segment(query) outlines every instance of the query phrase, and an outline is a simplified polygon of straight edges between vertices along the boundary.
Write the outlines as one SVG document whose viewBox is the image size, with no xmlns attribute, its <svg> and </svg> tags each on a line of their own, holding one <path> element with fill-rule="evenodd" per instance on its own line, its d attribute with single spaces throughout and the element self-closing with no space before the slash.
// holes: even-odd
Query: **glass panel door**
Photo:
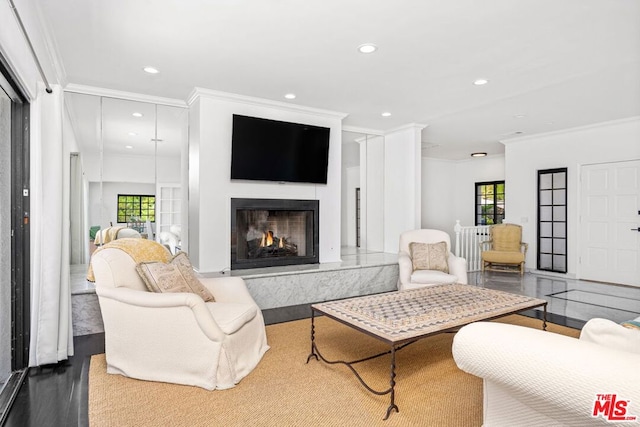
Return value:
<svg viewBox="0 0 640 427">
<path fill-rule="evenodd" d="M 537 269 L 563 273 L 567 273 L 567 168 L 538 170 L 538 262 Z"/>
</svg>

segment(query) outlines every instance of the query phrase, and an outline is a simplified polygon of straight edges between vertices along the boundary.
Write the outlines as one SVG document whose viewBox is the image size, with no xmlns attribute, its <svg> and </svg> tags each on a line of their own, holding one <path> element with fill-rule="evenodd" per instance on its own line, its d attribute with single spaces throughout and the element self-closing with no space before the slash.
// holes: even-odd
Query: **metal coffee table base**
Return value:
<svg viewBox="0 0 640 427">
<path fill-rule="evenodd" d="M 359 297 L 313 304 L 311 308 L 311 350 L 307 359 L 307 363 L 313 358 L 329 364 L 340 364 L 348 367 L 368 391 L 377 395 L 390 395 L 390 403 L 384 419 L 388 419 L 393 410 L 399 412 L 395 399 L 396 371 L 396 352 L 401 349 L 423 338 L 441 333 L 454 332 L 464 325 L 478 321 L 486 321 L 538 307 L 543 307 L 543 329 L 546 329 L 546 300 L 460 284 L 447 284 Z M 367 357 L 350 361 L 338 360 L 334 361 L 328 360 L 318 350 L 315 338 L 315 316 L 316 312 L 376 339 L 389 346 L 389 350 Z M 390 354 L 390 371 L 389 388 L 382 390 L 375 390 L 365 382 L 354 366 L 360 363 L 380 357 Z"/>
<path fill-rule="evenodd" d="M 418 339 L 413 340 L 400 345 L 392 344 L 390 350 L 364 358 L 352 361 L 340 361 L 342 360 L 331 361 L 325 358 L 320 352 L 315 342 L 315 311 L 312 309 L 311 324 L 311 352 L 307 359 L 307 363 L 313 358 L 320 360 L 328 364 L 339 364 L 347 366 L 354 374 L 363 386 L 370 392 L 377 395 L 383 395 L 390 394 L 390 404 L 383 420 L 387 420 L 394 409 L 399 413 L 399 409 L 395 402 L 395 389 L 396 365 L 395 356 L 397 351 L 411 344 L 415 343 Z M 380 357 L 389 354 L 391 355 L 390 376 L 390 384 L 388 389 L 380 391 L 374 389 L 367 384 L 353 366 L 354 365 Z"/>
</svg>

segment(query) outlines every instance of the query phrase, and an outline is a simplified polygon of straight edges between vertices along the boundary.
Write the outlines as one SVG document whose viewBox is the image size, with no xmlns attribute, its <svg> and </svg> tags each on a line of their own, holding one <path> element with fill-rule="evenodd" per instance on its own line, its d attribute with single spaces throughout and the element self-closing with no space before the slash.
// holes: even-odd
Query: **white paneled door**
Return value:
<svg viewBox="0 0 640 427">
<path fill-rule="evenodd" d="M 636 286 L 640 286 L 640 160 L 582 166 L 581 172 L 580 242 L 580 279 L 594 280 Z"/>
</svg>

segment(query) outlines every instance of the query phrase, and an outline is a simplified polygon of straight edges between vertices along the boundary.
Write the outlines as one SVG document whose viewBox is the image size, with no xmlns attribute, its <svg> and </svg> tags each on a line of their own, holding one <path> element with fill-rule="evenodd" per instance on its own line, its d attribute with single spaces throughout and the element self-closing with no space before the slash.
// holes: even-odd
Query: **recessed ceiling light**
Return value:
<svg viewBox="0 0 640 427">
<path fill-rule="evenodd" d="M 486 79 L 478 79 L 473 82 L 474 85 L 484 85 L 488 83 L 490 81 Z"/>
<path fill-rule="evenodd" d="M 129 145 L 126 145 L 125 148 L 128 149 L 133 149 L 133 146 Z"/>
<path fill-rule="evenodd" d="M 156 68 L 154 67 L 148 66 L 143 68 L 144 71 L 151 74 L 155 74 L 159 73 L 159 70 Z"/>
<path fill-rule="evenodd" d="M 359 52 L 366 54 L 369 54 L 374 52 L 377 50 L 377 46 L 374 44 L 370 43 L 366 43 L 361 45 L 358 47 Z"/>
<path fill-rule="evenodd" d="M 471 154 L 471 157 L 483 157 L 487 156 L 487 153 L 485 152 L 476 152 Z"/>
<path fill-rule="evenodd" d="M 516 115 L 513 116 L 513 117 L 518 119 L 526 117 L 526 115 L 520 114 Z"/>
<path fill-rule="evenodd" d="M 288 93 L 283 96 L 287 99 L 295 99 L 296 97 L 296 95 L 292 93 Z"/>
<path fill-rule="evenodd" d="M 389 112 L 384 112 L 380 114 L 384 117 L 388 117 L 391 116 L 391 113 Z"/>
<path fill-rule="evenodd" d="M 132 117 L 133 116 L 138 118 L 143 117 L 143 114 L 139 112 L 136 112 L 132 113 Z"/>
<path fill-rule="evenodd" d="M 136 136 L 139 135 L 135 132 L 128 132 L 128 135 L 131 136 Z"/>
</svg>

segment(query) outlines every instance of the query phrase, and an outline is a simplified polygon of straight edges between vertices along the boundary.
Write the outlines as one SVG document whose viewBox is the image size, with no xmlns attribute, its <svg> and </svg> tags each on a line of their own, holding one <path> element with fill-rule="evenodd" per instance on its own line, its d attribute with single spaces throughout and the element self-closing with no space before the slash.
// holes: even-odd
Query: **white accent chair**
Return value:
<svg viewBox="0 0 640 427">
<path fill-rule="evenodd" d="M 107 372 L 139 379 L 197 386 L 208 390 L 232 388 L 254 369 L 268 348 L 262 313 L 249 293 L 243 279 L 238 277 L 212 278 L 199 278 L 200 282 L 213 294 L 216 302 L 206 302 L 196 293 L 150 293 L 136 270 L 136 261 L 123 250 L 116 248 L 104 248 L 94 254 L 91 261 L 104 325 Z M 159 245 L 149 240 L 149 244 Z"/>
<path fill-rule="evenodd" d="M 640 417 L 640 330 L 629 329 L 608 320 L 596 318 L 591 320 L 584 326 L 578 339 L 526 327 L 490 322 L 478 322 L 463 327 L 455 336 L 452 349 L 454 360 L 460 369 L 483 379 L 483 426 L 572 426 L 636 424 Z M 627 415 L 637 417 L 636 422 L 618 424 L 606 421 L 600 412 L 597 417 L 592 417 L 597 394 L 616 394 L 618 400 L 628 400 Z"/>
<path fill-rule="evenodd" d="M 440 230 L 428 229 L 419 229 L 404 232 L 400 235 L 398 260 L 399 264 L 399 274 L 398 289 L 403 290 L 417 288 L 431 285 L 457 283 L 468 284 L 467 274 L 466 259 L 451 254 L 451 246 L 449 234 Z M 443 241 L 446 243 L 448 254 L 448 263 L 449 273 L 435 270 L 418 270 L 414 271 L 411 256 L 410 245 L 412 242 L 425 243 L 437 243 Z"/>
<path fill-rule="evenodd" d="M 158 234 L 158 241 L 162 244 L 168 247 L 172 254 L 176 254 L 181 246 L 181 225 L 170 225 L 170 231 L 163 231 Z"/>
</svg>

